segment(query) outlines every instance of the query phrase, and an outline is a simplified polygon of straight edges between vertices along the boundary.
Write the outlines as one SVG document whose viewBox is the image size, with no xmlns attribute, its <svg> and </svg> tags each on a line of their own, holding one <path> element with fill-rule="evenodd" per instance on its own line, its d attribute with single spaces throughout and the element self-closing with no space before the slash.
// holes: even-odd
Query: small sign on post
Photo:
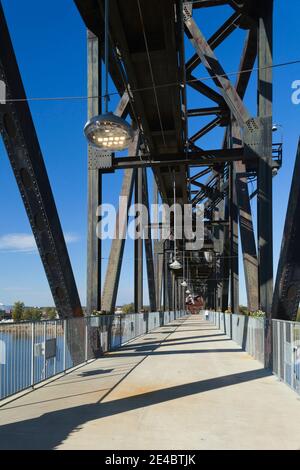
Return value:
<svg viewBox="0 0 300 470">
<path fill-rule="evenodd" d="M 2 80 L 0 80 L 0 104 L 5 105 L 6 103 L 6 85 L 4 81 Z"/>
<path fill-rule="evenodd" d="M 46 360 L 56 357 L 56 338 L 52 338 L 54 339 L 50 339 L 46 340 L 45 347 L 45 356 Z"/>
<path fill-rule="evenodd" d="M 4 365 L 5 363 L 6 365 L 6 345 L 4 341 L 2 340 L 0 340 L 0 364 Z"/>
</svg>

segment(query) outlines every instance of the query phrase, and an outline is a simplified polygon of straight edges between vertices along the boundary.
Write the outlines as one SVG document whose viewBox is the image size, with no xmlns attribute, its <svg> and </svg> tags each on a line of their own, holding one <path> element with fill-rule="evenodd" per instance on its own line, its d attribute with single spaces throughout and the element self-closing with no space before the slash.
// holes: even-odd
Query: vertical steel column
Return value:
<svg viewBox="0 0 300 470">
<path fill-rule="evenodd" d="M 244 268 L 248 307 L 250 311 L 254 311 L 258 309 L 259 305 L 258 278 L 258 264 L 255 237 L 253 226 L 252 214 L 246 172 L 245 163 L 241 162 L 234 162 L 235 176 L 235 188 L 237 196 L 239 223 L 241 238 L 241 245 L 243 257 Z M 232 129 L 233 148 L 237 148 L 242 146 L 242 139 L 241 130 L 238 124 L 234 121 Z"/>
<path fill-rule="evenodd" d="M 222 259 L 217 257 L 216 258 L 215 266 L 216 284 L 217 282 L 216 289 L 216 310 L 221 310 L 222 306 Z M 224 225 L 219 224 L 213 226 L 213 235 L 214 251 L 217 255 L 218 252 L 221 256 L 223 248 L 223 242 L 222 244 Z M 213 210 L 212 220 L 217 222 L 220 218 L 220 209 L 219 204 Z"/>
<path fill-rule="evenodd" d="M 99 311 L 101 308 L 101 241 L 97 234 L 97 226 L 99 219 L 96 214 L 98 206 L 102 204 L 102 175 L 100 170 L 88 169 L 88 240 L 87 263 L 87 314 L 91 314 L 95 310 Z M 101 113 L 101 66 L 99 40 L 92 32 L 87 31 L 88 63 L 88 96 L 91 97 L 88 101 L 88 119 Z"/>
<path fill-rule="evenodd" d="M 132 199 L 133 187 L 137 170 L 129 168 L 124 171 L 122 186 L 120 194 L 121 202 L 117 215 L 115 234 L 114 239 L 112 240 L 109 259 L 104 283 L 101 309 L 107 312 L 114 313 L 116 302 L 123 256 L 125 244 L 128 218 L 128 212 Z M 139 149 L 139 134 L 137 131 L 134 140 L 129 147 L 129 155 L 138 155 Z"/>
<path fill-rule="evenodd" d="M 163 266 L 163 255 L 159 252 L 162 251 L 162 242 L 157 238 L 160 238 L 160 232 L 158 215 L 158 211 L 159 195 L 157 183 L 154 176 L 153 179 L 153 203 L 156 208 L 155 212 L 156 216 L 152 223 L 154 223 L 155 233 L 153 248 L 154 250 L 154 274 L 155 282 L 156 304 L 156 310 L 160 310 L 161 304 L 162 278 Z"/>
<path fill-rule="evenodd" d="M 238 219 L 238 215 L 237 194 L 235 182 L 237 177 L 236 167 L 235 164 L 232 164 L 230 170 L 230 258 L 230 277 L 231 301 L 232 313 L 239 313 L 239 258 L 238 260 L 239 252 L 239 242 Z"/>
<path fill-rule="evenodd" d="M 101 309 L 107 312 L 114 313 L 116 302 L 123 256 L 126 238 L 126 234 L 128 217 L 128 210 L 131 203 L 136 169 L 126 169 L 124 172 L 123 181 L 120 196 L 125 203 L 119 209 L 117 215 L 115 234 L 115 238 L 112 240 L 109 259 L 103 288 Z"/>
<path fill-rule="evenodd" d="M 222 270 L 221 268 L 222 284 L 222 311 L 224 312 L 228 309 L 229 286 L 230 260 L 230 246 L 229 229 L 229 225 L 225 224 L 223 227 L 222 242 L 222 257 L 221 262 Z M 228 223 L 229 221 L 229 214 L 230 210 L 229 203 L 229 199 L 226 194 L 221 204 L 221 218 Z M 225 184 L 225 179 L 222 177 L 222 183 Z"/>
<path fill-rule="evenodd" d="M 300 299 L 300 248 L 299 244 L 300 234 L 300 219 L 299 215 L 300 211 L 300 139 L 299 141 L 297 154 L 287 210 L 283 235 L 277 273 L 273 300 L 272 313 L 272 317 L 278 319 L 296 321 Z"/>
<path fill-rule="evenodd" d="M 170 258 L 170 244 L 168 240 L 166 240 L 164 244 L 164 258 L 163 256 L 164 262 L 164 295 L 164 311 L 170 311 L 172 308 L 172 280 L 171 273 L 169 268 Z"/>
<path fill-rule="evenodd" d="M 141 235 L 141 228 L 139 228 L 140 235 L 135 239 L 134 244 L 134 298 L 135 312 L 139 312 L 143 306 L 143 239 Z M 143 168 L 138 168 L 136 172 L 135 183 L 135 205 L 140 204 L 139 205 L 143 203 Z"/>
<path fill-rule="evenodd" d="M 151 232 L 151 220 L 149 202 L 148 187 L 147 176 L 147 172 L 146 168 L 142 168 L 143 176 L 142 188 L 143 194 L 143 204 L 147 210 L 147 218 L 145 230 L 145 250 L 147 271 L 148 283 L 149 298 L 150 306 L 150 311 L 156 311 L 156 287 L 154 270 L 153 255 L 152 239 Z"/>
<path fill-rule="evenodd" d="M 259 153 L 258 188 L 258 242 L 259 276 L 260 306 L 267 316 L 265 336 L 265 367 L 272 367 L 271 315 L 273 288 L 273 247 L 272 192 L 272 94 L 273 34 L 273 23 L 272 19 L 273 7 L 273 0 L 266 0 L 260 4 L 259 20 L 258 29 L 259 27 L 258 58 L 258 112 L 261 123 L 262 129 L 261 147 Z"/>
</svg>

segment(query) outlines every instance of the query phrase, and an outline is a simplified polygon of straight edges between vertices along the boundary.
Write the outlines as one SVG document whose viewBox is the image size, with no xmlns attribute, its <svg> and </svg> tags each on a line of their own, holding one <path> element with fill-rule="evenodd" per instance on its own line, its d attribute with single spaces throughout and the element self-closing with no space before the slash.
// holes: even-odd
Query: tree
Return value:
<svg viewBox="0 0 300 470">
<path fill-rule="evenodd" d="M 26 321 L 40 321 L 42 317 L 42 313 L 40 309 L 36 308 L 28 308 L 27 310 L 26 308 L 23 314 L 23 319 Z"/>
<path fill-rule="evenodd" d="M 24 303 L 20 301 L 16 301 L 13 307 L 12 313 L 12 317 L 15 322 L 20 322 L 23 318 L 25 307 Z"/>
<path fill-rule="evenodd" d="M 43 310 L 45 311 L 45 316 L 47 320 L 55 320 L 57 316 L 57 312 L 55 308 L 53 307 L 47 307 Z"/>
<path fill-rule="evenodd" d="M 134 304 L 132 303 L 128 304 L 127 304 L 122 307 L 122 309 L 125 315 L 126 314 L 131 313 L 135 313 L 135 311 Z"/>
</svg>

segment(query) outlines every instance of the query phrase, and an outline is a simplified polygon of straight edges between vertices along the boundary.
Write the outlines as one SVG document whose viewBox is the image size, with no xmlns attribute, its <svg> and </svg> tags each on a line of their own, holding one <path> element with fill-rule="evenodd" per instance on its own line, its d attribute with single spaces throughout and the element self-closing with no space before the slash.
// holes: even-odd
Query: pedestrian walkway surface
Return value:
<svg viewBox="0 0 300 470">
<path fill-rule="evenodd" d="M 111 353 L 0 408 L 0 449 L 159 449 L 300 449 L 300 401 L 298 396 L 284 384 L 280 382 L 213 325 L 199 316 L 194 315 L 174 322 L 137 339 L 117 351 Z"/>
</svg>

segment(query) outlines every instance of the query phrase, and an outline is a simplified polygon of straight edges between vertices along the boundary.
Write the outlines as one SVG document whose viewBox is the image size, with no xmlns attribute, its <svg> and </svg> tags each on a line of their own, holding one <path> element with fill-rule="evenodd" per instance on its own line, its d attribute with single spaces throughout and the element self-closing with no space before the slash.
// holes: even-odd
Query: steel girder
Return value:
<svg viewBox="0 0 300 470">
<path fill-rule="evenodd" d="M 102 172 L 97 168 L 92 167 L 88 169 L 88 233 L 87 256 L 87 314 L 91 315 L 95 311 L 99 311 L 101 308 L 101 250 L 102 247 L 101 240 L 97 235 L 97 226 L 100 220 L 97 211 L 102 202 Z M 101 69 L 101 64 L 99 60 L 99 53 L 101 46 L 98 39 L 92 32 L 88 30 L 87 35 L 88 65 L 88 96 L 94 97 L 88 100 L 88 120 L 101 113 L 101 100 L 99 97 L 102 84 Z M 89 153 L 92 149 L 89 144 Z"/>
<path fill-rule="evenodd" d="M 0 5 L 0 71 L 1 79 L 6 83 L 7 99 L 6 105 L 1 105 L 1 131 L 5 145 L 19 189 L 32 229 L 50 287 L 56 307 L 61 318 L 76 316 L 82 316 L 82 309 L 64 237 L 51 188 L 36 132 L 29 107 L 26 99 L 26 95 L 1 4 Z"/>
<path fill-rule="evenodd" d="M 298 147 L 290 193 L 284 229 L 275 287 L 273 299 L 272 312 L 272 317 L 277 319 L 295 321 L 296 322 L 300 299 L 300 251 L 299 247 L 300 231 L 300 219 L 299 215 L 300 211 L 300 141 L 299 139 Z"/>
<path fill-rule="evenodd" d="M 134 90 L 135 102 L 131 103 L 133 110 L 137 110 L 142 122 L 146 122 L 143 129 L 151 150 L 139 159 L 132 156 L 113 159 L 113 169 L 151 167 L 155 170 L 156 180 L 163 198 L 169 200 L 169 183 L 166 176 L 172 168 L 180 167 L 203 166 L 205 174 L 220 175 L 213 182 L 203 183 L 200 179 L 205 175 L 200 171 L 197 177 L 187 178 L 188 194 L 192 197 L 196 192 L 189 189 L 191 184 L 200 188 L 194 200 L 196 204 L 206 199 L 206 214 L 211 216 L 225 198 L 228 202 L 224 215 L 224 247 L 230 246 L 230 225 L 228 220 L 232 206 L 230 200 L 234 196 L 235 190 L 239 208 L 249 205 L 249 199 L 242 198 L 239 189 L 247 187 L 247 181 L 245 175 L 248 171 L 255 173 L 261 163 L 263 145 L 256 146 L 255 139 L 263 143 L 263 135 L 267 135 L 264 118 L 260 105 L 259 119 L 252 119 L 245 106 L 243 100 L 257 52 L 257 32 L 260 31 L 260 43 L 263 44 L 262 30 L 258 23 L 263 16 L 262 3 L 266 4 L 268 0 L 263 1 L 204 0 L 193 5 L 186 2 L 183 16 L 186 33 L 196 47 L 196 53 L 185 64 L 185 70 L 180 66 L 180 77 L 182 81 L 182 130 L 187 128 L 188 117 L 215 115 L 216 119 L 199 130 L 189 141 L 189 147 L 183 155 L 181 151 L 174 153 L 170 147 L 166 153 L 161 147 L 159 152 L 155 150 L 156 145 L 151 145 L 151 139 L 157 140 L 158 131 L 149 128 L 147 99 L 150 95 L 150 91 L 139 90 L 138 83 L 140 81 L 144 50 L 137 51 L 137 45 L 131 40 L 137 36 L 137 30 L 130 36 L 124 28 L 121 2 L 114 0 L 113 5 L 115 13 L 112 26 L 122 57 L 122 62 L 129 83 Z M 248 30 L 237 82 L 234 87 L 214 54 L 214 49 L 238 27 Z M 192 8 L 212 7 L 225 4 L 230 5 L 234 11 L 225 23 L 206 41 L 191 15 Z M 244 131 L 244 145 L 233 149 L 232 136 L 227 133 L 225 150 L 219 154 L 213 151 L 205 151 L 198 146 L 198 140 L 217 126 L 231 126 L 235 119 Z M 214 102 L 211 108 L 199 108 L 188 110 L 184 99 L 185 85 L 192 87 Z M 192 75 L 200 63 L 204 64 L 217 86 L 217 91 Z M 92 22 L 91 6 L 89 1 L 86 10 L 82 1 L 76 1 L 88 22 Z M 158 60 L 162 39 L 156 36 L 157 45 L 149 52 L 154 61 Z M 143 1 L 143 7 L 148 13 L 146 34 L 149 34 L 150 26 L 154 20 L 151 12 Z M 182 170 L 176 181 L 176 185 L 182 185 Z M 229 183 L 228 171 L 232 173 L 233 182 Z M 179 2 L 176 2 L 177 22 L 179 22 L 178 9 Z M 180 45 L 180 59 L 185 58 Z M 256 134 L 253 139 L 249 138 L 250 133 Z M 95 19 L 94 30 L 99 27 Z M 101 8 L 103 3 L 99 0 L 97 3 Z M 121 80 L 116 80 L 117 89 Z M 242 236 L 242 247 L 246 248 Z M 243 179 L 240 173 L 245 169 Z M 263 60 L 263 51 L 259 60 Z M 251 236 L 255 236 L 251 227 Z M 161 95 L 162 103 L 166 103 Z M 269 152 L 266 144 L 265 151 Z M 103 10 L 99 17 L 103 17 Z M 180 199 L 180 190 L 177 197 Z M 132 15 L 137 15 L 133 10 Z M 178 131 L 178 119 L 176 125 Z"/>
</svg>

